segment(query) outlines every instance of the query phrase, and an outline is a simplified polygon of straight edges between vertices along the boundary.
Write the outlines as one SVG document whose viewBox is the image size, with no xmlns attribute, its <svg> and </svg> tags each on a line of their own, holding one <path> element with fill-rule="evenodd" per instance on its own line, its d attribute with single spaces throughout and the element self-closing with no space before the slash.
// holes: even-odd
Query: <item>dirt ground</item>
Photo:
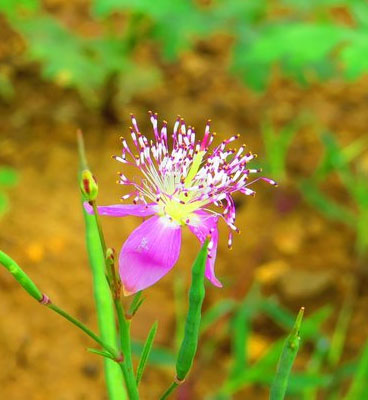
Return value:
<svg viewBox="0 0 368 400">
<path fill-rule="evenodd" d="M 245 143 L 262 158 L 261 123 L 268 117 L 275 127 L 281 127 L 307 111 L 311 118 L 301 129 L 292 145 L 287 164 L 288 181 L 276 189 L 261 183 L 256 184 L 257 197 L 239 199 L 237 222 L 243 233 L 235 239 L 231 253 L 226 246 L 226 229 L 222 225 L 216 271 L 224 283 L 224 289 L 208 287 L 205 308 L 225 297 L 242 298 L 256 278 L 261 281 L 264 292 L 278 297 L 281 303 L 294 311 L 304 304 L 307 314 L 326 304 L 340 306 L 346 295 L 348 280 L 356 282 L 356 300 L 344 355 L 345 359 L 355 357 L 368 336 L 366 320 L 368 309 L 366 263 L 357 261 L 354 251 L 354 233 L 343 226 L 325 219 L 305 203 L 296 189 L 298 180 L 307 176 L 316 167 L 322 150 L 318 138 L 322 126 L 334 133 L 343 145 L 368 133 L 368 78 L 350 84 L 337 80 L 322 84 L 317 82 L 304 89 L 276 74 L 266 92 L 258 94 L 248 90 L 227 72 L 229 40 L 220 37 L 212 43 L 203 44 L 193 51 L 184 54 L 178 63 L 162 66 L 164 80 L 161 86 L 114 108 L 115 121 L 98 111 L 87 108 L 76 93 L 40 80 L 38 65 L 11 65 L 16 96 L 12 102 L 0 102 L 0 165 L 14 166 L 20 173 L 20 184 L 9 192 L 11 209 L 0 221 L 0 248 L 15 258 L 51 298 L 91 327 L 96 327 L 90 275 L 84 244 L 84 229 L 79 200 L 75 131 L 81 127 L 84 133 L 90 165 L 98 179 L 100 190 L 99 204 L 117 203 L 122 189 L 114 183 L 121 165 L 110 158 L 119 152 L 119 137 L 128 133 L 130 111 L 135 113 L 142 130 L 150 129 L 147 113 L 151 109 L 172 125 L 178 113 L 201 132 L 208 117 L 220 138 L 240 132 Z M 0 270 L 0 398 L 12 400 L 106 400 L 101 359 L 84 351 L 91 342 L 64 321 L 29 298 L 9 275 Z M 154 320 L 159 320 L 157 343 L 172 348 L 174 328 L 173 283 L 175 270 L 146 292 L 147 299 L 133 322 L 134 337 L 143 340 Z M 203 399 L 228 363 L 229 343 L 225 342 L 219 351 L 219 360 L 204 370 L 196 370 L 196 377 L 181 392 L 180 399 Z M 149 367 L 141 385 L 143 399 L 156 399 L 173 377 L 173 370 Z M 103 220 L 108 244 L 118 249 L 140 220 L 132 218 Z M 177 269 L 182 269 L 189 279 L 189 267 L 200 246 L 187 231 Z M 256 325 L 254 338 L 268 345 L 281 334 L 267 319 Z M 10 44 L 19 40 L 4 23 L 0 23 L 2 36 L 6 34 Z M 257 389 L 247 392 L 248 399 L 262 399 L 267 392 Z M 344 199 L 345 194 L 332 183 L 330 188 L 336 197 Z M 271 271 L 271 278 L 267 279 L 256 271 Z M 2 51 L 17 51 L 15 44 Z"/>
</svg>

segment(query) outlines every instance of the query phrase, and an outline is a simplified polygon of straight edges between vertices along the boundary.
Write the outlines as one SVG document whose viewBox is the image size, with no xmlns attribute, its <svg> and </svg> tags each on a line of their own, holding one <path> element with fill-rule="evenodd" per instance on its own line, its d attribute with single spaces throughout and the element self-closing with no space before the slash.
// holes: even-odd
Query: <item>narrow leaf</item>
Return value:
<svg viewBox="0 0 368 400">
<path fill-rule="evenodd" d="M 225 299 L 219 301 L 202 315 L 201 328 L 201 334 L 205 333 L 210 327 L 223 317 L 231 312 L 235 308 L 236 304 L 235 300 L 229 299 Z"/>
<path fill-rule="evenodd" d="M 344 400 L 349 400 L 366 399 L 368 395 L 368 342 L 364 347 L 355 375 L 355 377 L 352 383 L 349 391 Z"/>
<path fill-rule="evenodd" d="M 100 350 L 92 348 L 87 348 L 87 351 L 94 354 L 99 355 L 103 357 L 108 358 L 112 360 L 114 360 L 114 359 L 110 353 L 106 351 L 102 350 Z"/>
<path fill-rule="evenodd" d="M 302 307 L 299 312 L 294 326 L 291 333 L 286 340 L 281 354 L 276 373 L 271 389 L 270 396 L 270 400 L 283 400 L 287 389 L 289 377 L 292 367 L 294 361 L 298 351 L 299 347 L 300 340 L 299 333 L 302 320 L 304 312 L 304 307 Z"/>
<path fill-rule="evenodd" d="M 145 343 L 143 349 L 139 363 L 137 368 L 136 379 L 137 385 L 139 385 L 141 379 L 152 348 L 154 339 L 156 334 L 158 325 L 157 321 L 156 321 L 151 328 Z"/>
<path fill-rule="evenodd" d="M 154 365 L 158 367 L 165 367 L 163 368 L 175 366 L 175 355 L 168 349 L 161 347 L 153 347 L 149 355 L 148 360 L 149 364 Z M 133 341 L 132 344 L 132 351 L 135 356 L 138 357 L 142 354 L 144 346 L 143 342 Z"/>
<path fill-rule="evenodd" d="M 142 304 L 144 300 L 144 298 L 142 298 L 142 291 L 140 291 L 135 294 L 131 304 L 130 305 L 128 313 L 129 315 L 134 316 Z"/>
<path fill-rule="evenodd" d="M 231 376 L 233 377 L 239 374 L 246 368 L 247 362 L 247 354 L 248 340 L 250 335 L 252 318 L 259 308 L 260 298 L 259 288 L 256 286 L 251 289 L 246 297 L 240 305 L 232 321 L 232 353 L 234 358 L 234 362 L 232 367 Z"/>
</svg>

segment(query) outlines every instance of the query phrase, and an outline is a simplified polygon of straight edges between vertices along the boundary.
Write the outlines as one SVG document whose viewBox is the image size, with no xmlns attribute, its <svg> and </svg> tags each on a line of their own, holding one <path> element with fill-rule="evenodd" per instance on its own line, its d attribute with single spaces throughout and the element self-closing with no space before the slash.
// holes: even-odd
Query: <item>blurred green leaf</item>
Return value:
<svg viewBox="0 0 368 400">
<path fill-rule="evenodd" d="M 32 13 L 38 10 L 40 5 L 38 0 L 2 0 L 0 3 L 0 13 L 4 13 L 8 18 L 15 18 L 23 15 L 28 13 Z"/>
<path fill-rule="evenodd" d="M 8 199 L 6 195 L 2 193 L 0 193 L 0 218 L 9 208 L 9 203 Z"/>
<path fill-rule="evenodd" d="M 153 347 L 148 358 L 149 364 L 158 366 L 163 367 L 171 367 L 175 366 L 176 361 L 176 357 L 170 350 L 163 348 L 157 347 Z M 144 347 L 144 343 L 136 341 L 132 341 L 132 351 L 135 356 L 138 357 L 141 355 Z"/>
<path fill-rule="evenodd" d="M 248 342 L 251 332 L 251 325 L 252 319 L 259 309 L 259 305 L 261 300 L 260 291 L 258 286 L 253 286 L 243 301 L 239 305 L 231 321 L 231 339 L 233 362 L 230 375 L 234 377 L 243 372 L 246 368 L 248 363 L 247 356 Z"/>
<path fill-rule="evenodd" d="M 19 177 L 18 173 L 14 168 L 8 167 L 0 167 L 0 186 L 13 186 L 17 184 Z"/>
<path fill-rule="evenodd" d="M 125 67 L 125 57 L 123 43 L 116 39 L 107 38 L 101 39 L 86 39 L 78 36 L 68 30 L 55 19 L 47 16 L 40 16 L 30 19 L 17 21 L 16 26 L 28 42 L 28 54 L 32 60 L 43 62 L 43 77 L 55 81 L 58 85 L 75 87 L 87 98 L 91 101 L 95 101 L 95 90 L 100 88 L 114 72 L 123 72 Z"/>
<path fill-rule="evenodd" d="M 356 371 L 355 376 L 345 400 L 352 400 L 363 399 L 368 398 L 368 344 L 366 344 L 362 352 L 358 366 Z"/>
<path fill-rule="evenodd" d="M 344 67 L 344 75 L 347 79 L 352 80 L 356 79 L 363 74 L 367 72 L 368 68 L 368 59 L 364 56 L 368 53 L 367 30 L 355 30 L 350 33 L 349 37 L 346 38 L 347 42 L 343 49 L 341 50 L 340 57 Z"/>
<path fill-rule="evenodd" d="M 297 131 L 297 127 L 295 123 L 284 126 L 278 133 L 269 122 L 263 124 L 261 132 L 262 132 L 263 141 L 266 153 L 266 158 L 265 156 L 266 163 L 264 168 L 265 172 L 269 173 L 272 178 L 279 182 L 286 178 L 286 161 L 287 155 L 291 142 Z"/>
<path fill-rule="evenodd" d="M 342 222 L 350 226 L 354 227 L 356 223 L 356 216 L 345 207 L 339 205 L 330 199 L 321 192 L 314 182 L 307 180 L 302 180 L 299 185 L 301 191 L 308 202 L 319 211 L 330 219 Z"/>
<path fill-rule="evenodd" d="M 223 299 L 214 304 L 213 306 L 202 315 L 201 326 L 201 335 L 205 332 L 214 324 L 223 317 L 233 311 L 236 305 L 235 301 L 231 299 Z"/>
<path fill-rule="evenodd" d="M 332 52 L 344 37 L 347 33 L 345 28 L 332 25 L 322 25 L 303 23 L 282 23 L 264 27 L 258 32 L 258 36 L 254 38 L 247 48 L 239 46 L 235 48 L 234 60 L 235 66 L 243 66 L 244 73 L 243 74 L 244 78 L 248 84 L 256 89 L 260 89 L 265 87 L 267 83 L 267 73 L 270 69 L 271 65 L 277 62 L 282 66 L 284 71 L 289 75 L 303 81 L 310 72 L 314 70 L 316 72 L 315 66 L 321 63 L 332 65 Z M 248 73 L 255 70 L 264 78 L 255 82 L 249 79 Z M 325 69 L 328 74 L 329 69 Z"/>
</svg>

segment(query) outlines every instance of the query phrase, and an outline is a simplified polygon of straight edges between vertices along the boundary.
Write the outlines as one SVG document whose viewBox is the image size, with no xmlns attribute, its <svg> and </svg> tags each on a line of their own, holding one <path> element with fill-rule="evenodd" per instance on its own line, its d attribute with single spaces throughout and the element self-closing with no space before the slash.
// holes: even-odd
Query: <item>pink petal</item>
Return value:
<svg viewBox="0 0 368 400">
<path fill-rule="evenodd" d="M 218 239 L 218 227 L 217 229 L 218 216 L 207 213 L 203 211 L 195 211 L 195 217 L 190 218 L 190 223 L 189 221 L 188 226 L 192 233 L 194 233 L 202 244 L 203 244 L 207 236 L 211 234 L 211 240 L 209 246 L 209 253 L 206 265 L 205 275 L 208 280 L 214 285 L 218 287 L 222 287 L 221 282 L 217 279 L 214 271 L 214 267 L 216 258 Z"/>
<path fill-rule="evenodd" d="M 169 272 L 176 262 L 179 255 L 181 244 L 181 226 L 171 221 L 165 217 L 154 216 L 141 224 L 138 228 L 135 229 L 124 244 L 119 257 L 119 271 L 123 286 L 125 295 L 129 295 L 146 288 L 152 285 Z"/>
<path fill-rule="evenodd" d="M 131 204 L 125 204 L 127 205 L 119 204 L 107 206 L 99 206 L 97 207 L 99 215 L 102 215 L 118 217 L 122 217 L 131 215 L 136 216 L 144 217 L 152 215 L 156 213 L 158 209 L 157 205 L 155 203 L 151 203 L 146 205 L 142 204 L 137 205 Z M 93 214 L 93 208 L 88 202 L 84 202 L 84 207 L 88 214 Z"/>
</svg>

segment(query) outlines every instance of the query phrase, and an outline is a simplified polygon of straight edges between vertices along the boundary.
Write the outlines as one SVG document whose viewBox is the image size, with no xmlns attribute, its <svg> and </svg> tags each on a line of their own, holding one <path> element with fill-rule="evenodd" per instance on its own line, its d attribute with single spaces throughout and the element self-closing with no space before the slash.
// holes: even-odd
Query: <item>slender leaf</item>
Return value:
<svg viewBox="0 0 368 400">
<path fill-rule="evenodd" d="M 368 342 L 364 348 L 362 353 L 360 359 L 357 369 L 355 373 L 355 376 L 345 400 L 353 400 L 364 399 L 368 398 Z"/>
<path fill-rule="evenodd" d="M 157 321 L 156 321 L 151 328 L 145 343 L 143 349 L 139 363 L 137 368 L 136 379 L 137 385 L 139 385 L 141 379 L 150 353 L 152 348 L 154 339 L 156 334 L 158 325 Z"/>
<path fill-rule="evenodd" d="M 299 333 L 302 320 L 304 312 L 304 308 L 301 308 L 297 317 L 295 324 L 291 333 L 286 340 L 280 358 L 275 377 L 273 383 L 271 387 L 270 396 L 270 400 L 283 400 L 285 395 L 288 384 L 289 378 L 290 373 L 299 348 L 300 338 Z"/>
</svg>

